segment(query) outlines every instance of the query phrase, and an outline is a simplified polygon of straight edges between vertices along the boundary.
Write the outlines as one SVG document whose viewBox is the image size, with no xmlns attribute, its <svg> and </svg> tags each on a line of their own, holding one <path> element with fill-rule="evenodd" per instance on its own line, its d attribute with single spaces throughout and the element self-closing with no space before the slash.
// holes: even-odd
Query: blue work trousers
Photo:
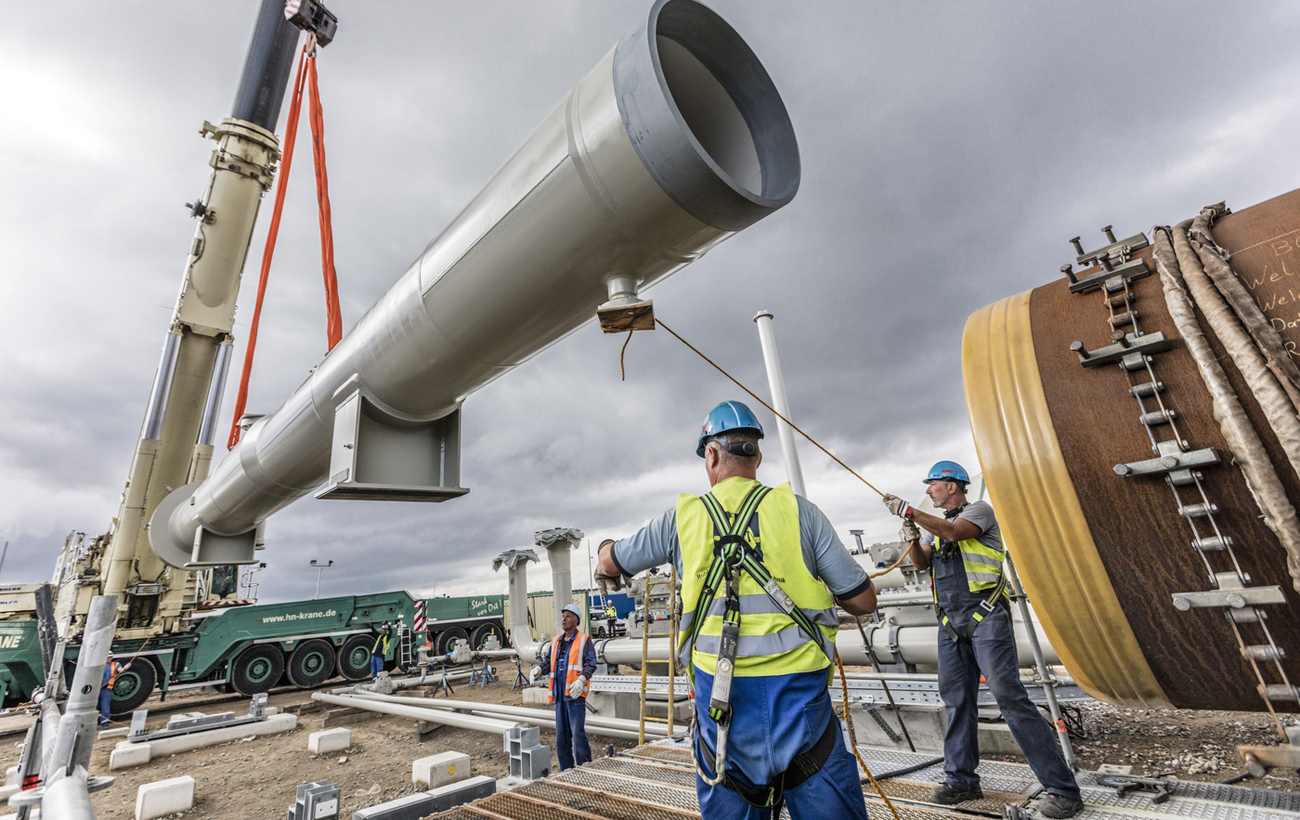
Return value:
<svg viewBox="0 0 1300 820">
<path fill-rule="evenodd" d="M 826 672 L 817 672 L 767 677 L 735 677 L 730 700 L 733 710 L 728 747 L 728 775 L 748 786 L 766 786 L 784 771 L 793 757 L 812 748 L 821 737 L 830 721 L 836 721 L 826 684 Z M 868 820 L 856 759 L 847 748 L 837 720 L 833 750 L 820 770 L 796 788 L 785 791 L 786 805 L 793 820 Z M 750 805 L 737 791 L 722 785 L 709 786 L 697 773 L 697 794 L 702 817 L 708 820 L 730 819 L 745 820 L 770 820 L 772 811 Z M 708 715 L 713 676 L 695 667 L 695 698 L 697 723 L 705 750 L 696 749 L 697 759 L 703 760 L 706 773 L 713 774 L 718 725 Z"/>
<path fill-rule="evenodd" d="M 384 667 L 384 658 L 380 655 L 372 655 L 370 662 L 370 670 L 372 680 L 375 680 Z"/>
<path fill-rule="evenodd" d="M 975 770 L 979 763 L 977 695 L 982 673 L 1006 723 L 1038 780 L 1049 793 L 1079 800 L 1080 793 L 1074 774 L 1065 762 L 1050 725 L 1031 701 L 1021 681 L 1012 621 L 1006 607 L 998 606 L 976 629 L 970 643 L 953 641 L 946 629 L 940 628 L 938 638 L 938 679 L 940 695 L 945 705 L 948 724 L 944 741 L 945 777 L 948 784 L 964 791 L 979 791 L 980 779 Z M 963 623 L 957 627 L 959 632 L 965 628 Z"/>
<path fill-rule="evenodd" d="M 591 752 L 588 738 L 585 730 L 586 702 L 584 698 L 570 699 L 562 694 L 556 700 L 556 750 L 560 770 L 563 771 L 591 761 Z"/>
<path fill-rule="evenodd" d="M 100 726 L 104 727 L 109 725 L 110 718 L 111 704 L 113 693 L 111 689 L 105 686 L 100 689 L 98 697 L 98 709 L 100 717 Z"/>
</svg>

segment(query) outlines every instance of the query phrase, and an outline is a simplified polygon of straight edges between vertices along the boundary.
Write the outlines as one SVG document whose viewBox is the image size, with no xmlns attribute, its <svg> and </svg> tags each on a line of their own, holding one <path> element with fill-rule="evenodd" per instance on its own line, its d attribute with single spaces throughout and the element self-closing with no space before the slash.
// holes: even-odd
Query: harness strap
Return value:
<svg viewBox="0 0 1300 820">
<path fill-rule="evenodd" d="M 749 804 L 758 808 L 772 808 L 772 817 L 779 817 L 784 804 L 786 791 L 795 789 L 817 774 L 824 766 L 834 749 L 836 733 L 839 729 L 839 722 L 832 713 L 821 736 L 810 749 L 793 757 L 788 768 L 771 783 L 761 786 L 741 782 L 726 774 L 725 770 L 715 770 L 715 781 L 711 785 L 722 785 L 736 792 Z M 710 752 L 701 735 L 698 739 L 699 751 Z M 711 781 L 701 770 L 700 775 L 707 782 Z M 724 736 L 720 730 L 719 737 L 720 743 Z"/>
</svg>

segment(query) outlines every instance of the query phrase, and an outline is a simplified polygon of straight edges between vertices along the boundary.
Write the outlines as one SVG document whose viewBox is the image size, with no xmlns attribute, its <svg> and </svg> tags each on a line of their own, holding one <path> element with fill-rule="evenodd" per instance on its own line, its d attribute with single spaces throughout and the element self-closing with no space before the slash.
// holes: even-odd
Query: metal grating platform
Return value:
<svg viewBox="0 0 1300 820">
<path fill-rule="evenodd" d="M 574 820 L 688 820 L 699 817 L 694 768 L 689 749 L 649 744 L 435 816 L 447 820 Z M 1099 774 L 1084 771 L 1078 775 L 1086 806 L 1078 820 L 1155 820 L 1181 818 L 1196 820 L 1300 820 L 1300 794 L 1186 781 L 1168 781 L 1172 795 L 1165 803 L 1152 804 L 1150 792 L 1134 792 L 1120 799 L 1114 789 L 1101 784 Z M 1018 806 L 1026 820 L 1038 820 L 1033 798 L 1042 790 L 1027 765 L 989 761 L 979 766 L 986 798 L 963 804 L 957 809 L 928 803 L 930 789 L 943 780 L 942 767 L 937 764 L 880 782 L 902 820 L 975 820 L 1001 817 L 1008 803 Z M 933 759 L 927 755 L 864 747 L 859 750 L 874 774 L 881 775 Z M 892 820 L 888 809 L 867 783 L 864 787 L 868 812 L 873 820 Z"/>
</svg>

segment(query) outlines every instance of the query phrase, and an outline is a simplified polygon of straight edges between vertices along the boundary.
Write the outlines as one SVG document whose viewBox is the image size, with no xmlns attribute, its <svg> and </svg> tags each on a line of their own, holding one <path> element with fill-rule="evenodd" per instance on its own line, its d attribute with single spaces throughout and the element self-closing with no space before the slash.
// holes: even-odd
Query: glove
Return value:
<svg viewBox="0 0 1300 820">
<path fill-rule="evenodd" d="M 598 568 L 593 574 L 594 579 L 604 595 L 608 595 L 610 591 L 617 591 L 623 588 L 625 581 L 624 577 L 620 574 L 609 575 L 603 574 Z"/>
<path fill-rule="evenodd" d="M 909 545 L 920 541 L 921 535 L 917 526 L 910 518 L 905 518 L 903 525 L 899 532 L 900 541 Z"/>
<path fill-rule="evenodd" d="M 537 681 L 540 676 L 540 666 L 534 666 L 531 670 L 528 677 L 530 685 L 536 685 Z"/>
<path fill-rule="evenodd" d="M 582 676 L 580 676 L 572 682 L 567 689 L 568 696 L 571 698 L 578 698 L 582 696 L 584 688 L 585 680 Z"/>
<path fill-rule="evenodd" d="M 891 514 L 901 517 L 906 517 L 910 516 L 912 509 L 909 503 L 898 497 L 893 495 L 884 495 L 883 502 Z"/>
</svg>

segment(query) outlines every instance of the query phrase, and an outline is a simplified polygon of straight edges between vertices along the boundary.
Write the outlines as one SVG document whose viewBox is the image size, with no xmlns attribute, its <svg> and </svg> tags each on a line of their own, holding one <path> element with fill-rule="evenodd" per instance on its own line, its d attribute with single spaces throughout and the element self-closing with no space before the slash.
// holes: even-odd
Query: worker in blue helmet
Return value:
<svg viewBox="0 0 1300 820">
<path fill-rule="evenodd" d="M 548 677 L 547 703 L 555 703 L 556 725 L 556 751 L 561 771 L 591 762 L 591 749 L 585 728 L 586 700 L 597 664 L 594 647 L 588 635 L 580 630 L 582 612 L 576 604 L 567 604 L 561 612 L 561 632 L 550 642 L 549 651 L 543 648 L 539 673 Z"/>
<path fill-rule="evenodd" d="M 905 519 L 900 538 L 910 544 L 909 554 L 916 569 L 930 571 L 933 595 L 942 628 L 938 637 L 938 684 L 947 715 L 944 749 L 945 782 L 930 794 L 935 803 L 952 805 L 984 797 L 976 768 L 979 763 L 977 733 L 979 680 L 982 673 L 1012 734 L 1046 793 L 1039 806 L 1039 814 L 1049 818 L 1071 818 L 1083 809 L 1079 787 L 1056 742 L 1051 728 L 1042 718 L 1021 683 L 1016 645 L 1010 612 L 1002 539 L 993 508 L 983 500 L 970 502 L 965 494 L 971 480 L 966 470 L 954 461 L 940 461 L 931 468 L 924 481 L 928 498 L 942 513 L 941 517 L 917 510 L 897 496 L 885 495 L 884 502 L 890 512 Z"/>
<path fill-rule="evenodd" d="M 704 818 L 777 818 L 784 803 L 793 818 L 867 818 L 855 757 L 846 747 L 826 689 L 838 624 L 836 602 L 853 614 L 866 614 L 875 609 L 876 595 L 870 581 L 839 540 L 831 524 L 815 505 L 792 492 L 788 483 L 772 489 L 757 481 L 763 428 L 749 407 L 738 401 L 725 401 L 709 411 L 696 442 L 711 489 L 703 495 L 683 494 L 671 508 L 630 537 L 600 544 L 597 583 L 618 589 L 626 576 L 672 562 L 682 583 L 678 657 L 693 682 L 696 717 L 693 741 L 700 811 Z"/>
</svg>

